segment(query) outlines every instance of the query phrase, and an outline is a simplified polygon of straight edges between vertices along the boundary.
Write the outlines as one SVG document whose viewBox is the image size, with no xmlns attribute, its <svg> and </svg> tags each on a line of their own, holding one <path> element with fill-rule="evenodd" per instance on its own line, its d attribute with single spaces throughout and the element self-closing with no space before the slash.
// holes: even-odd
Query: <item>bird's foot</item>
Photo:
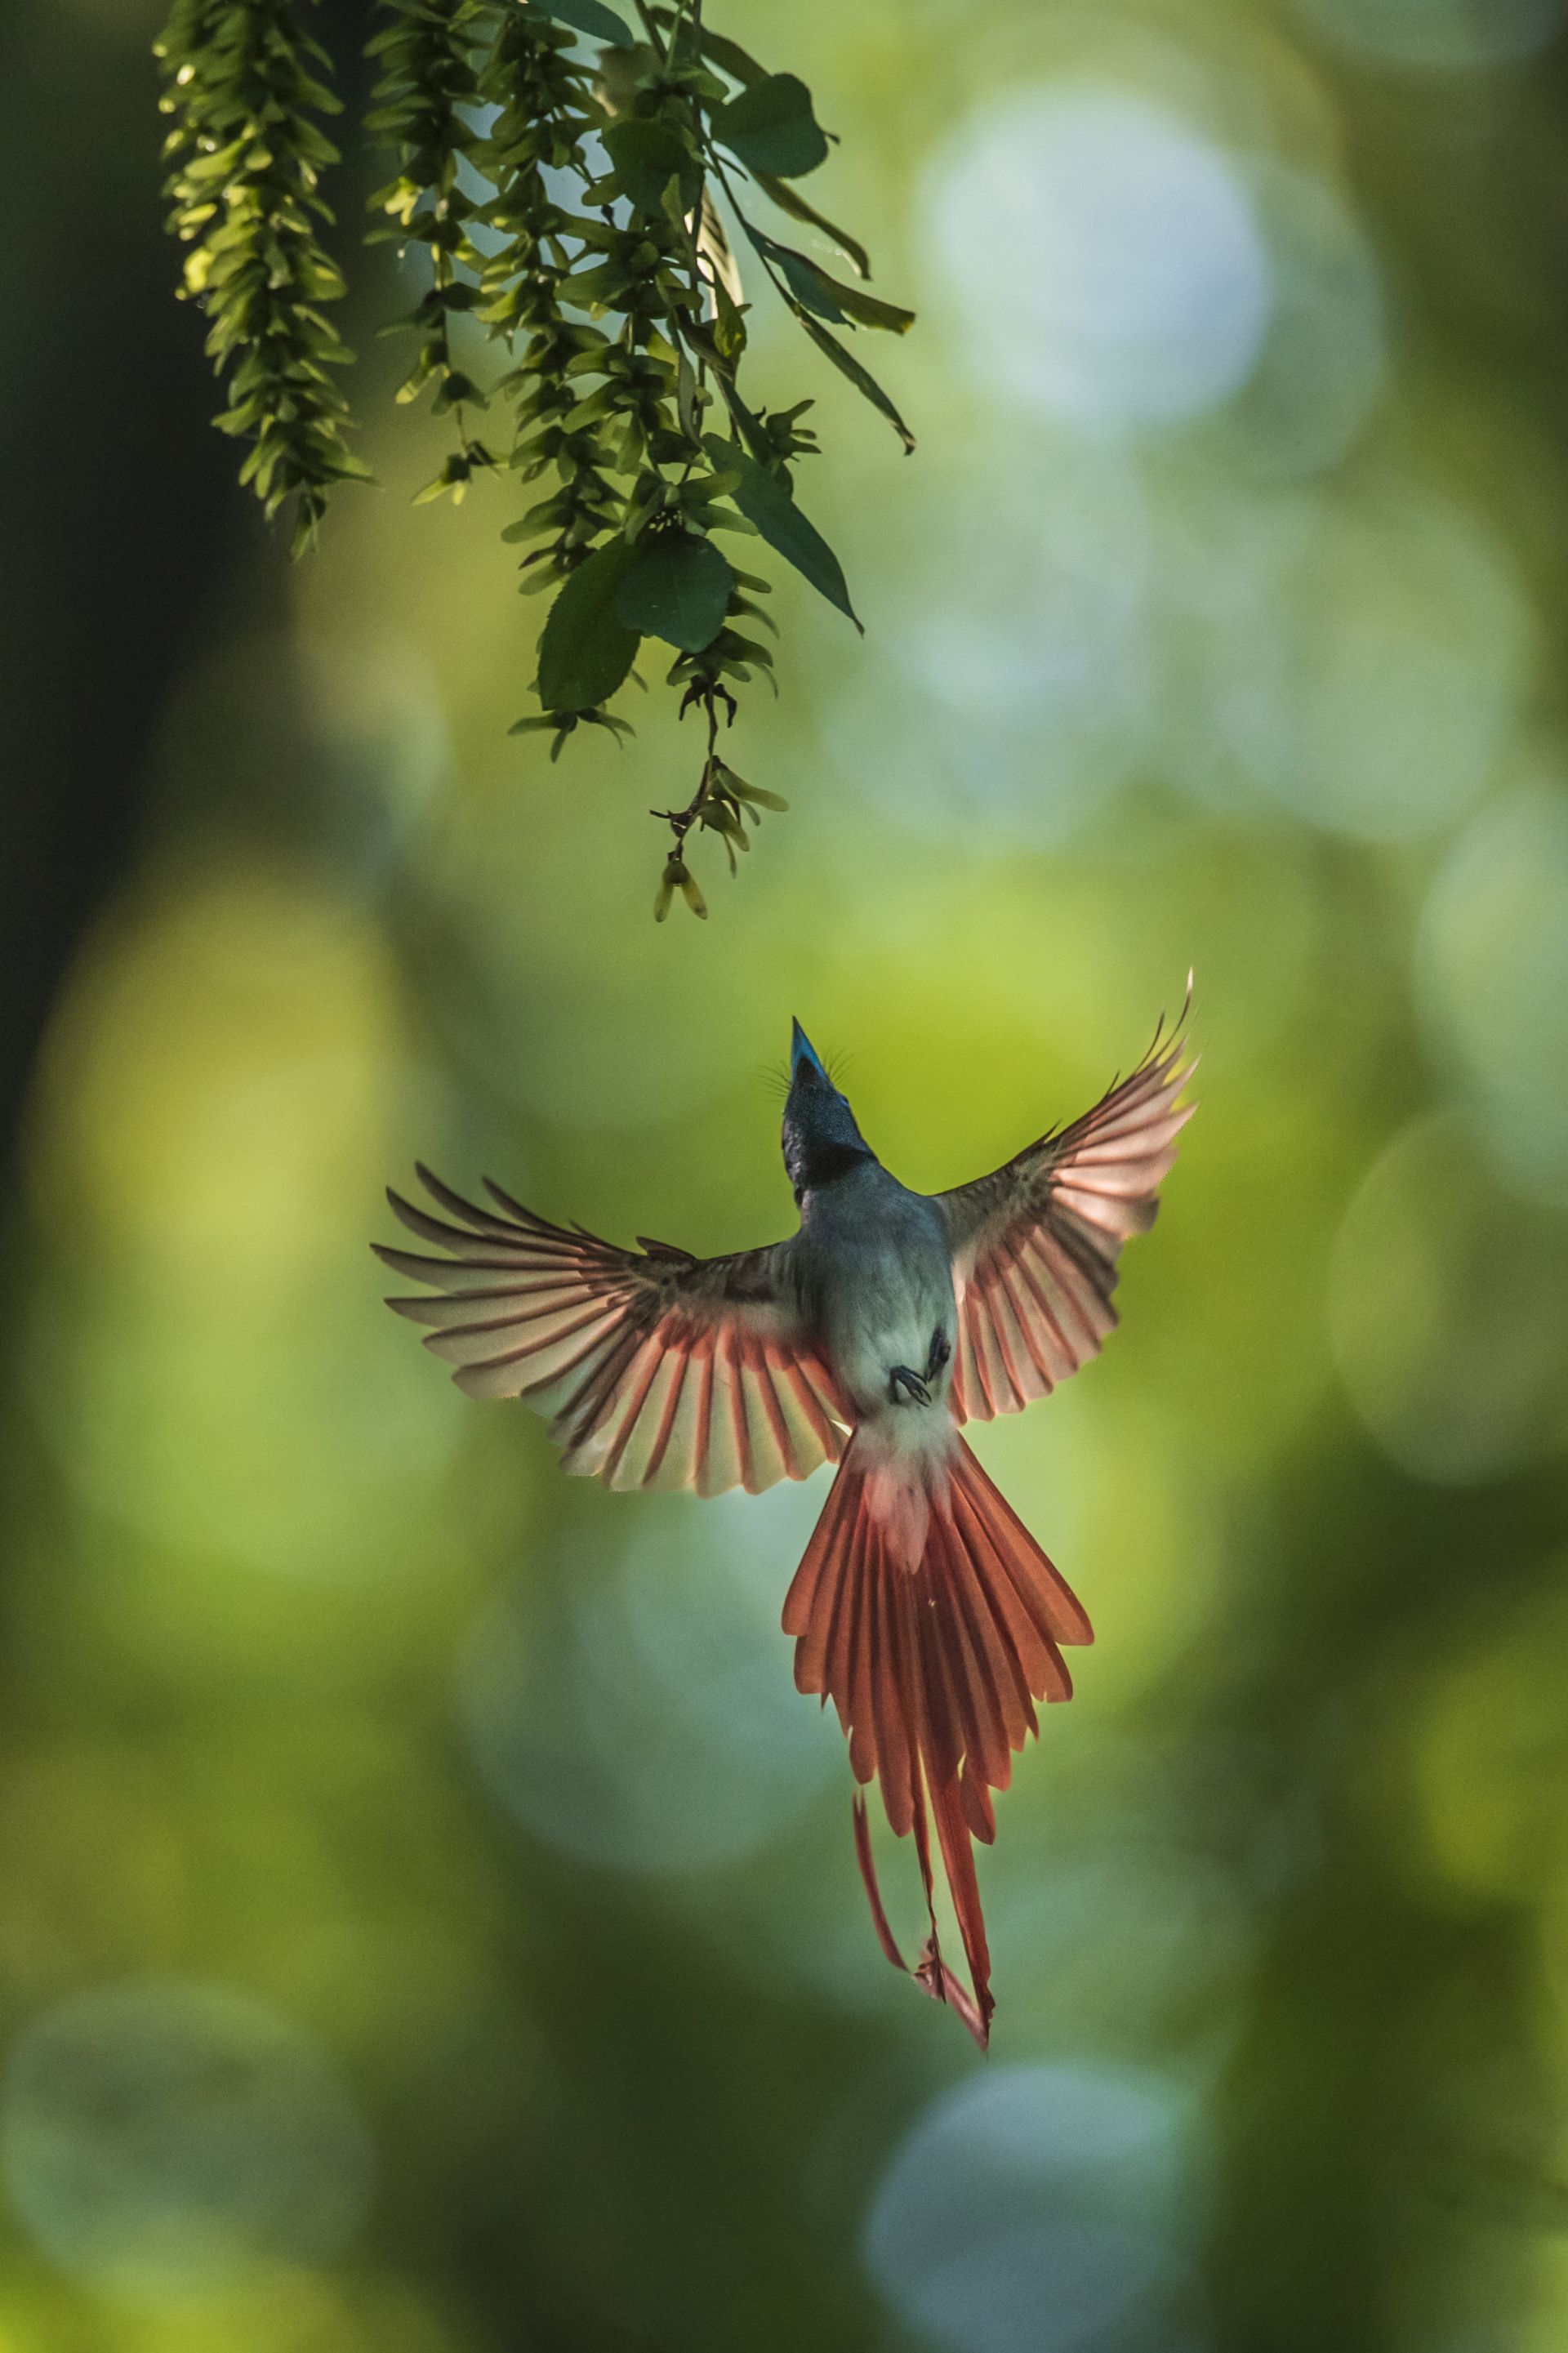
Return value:
<svg viewBox="0 0 1568 2353">
<path fill-rule="evenodd" d="M 952 1351 L 951 1345 L 939 1325 L 933 1332 L 924 1377 L 928 1385 L 935 1381 L 951 1358 Z"/>
<path fill-rule="evenodd" d="M 889 1377 L 889 1391 L 891 1401 L 896 1405 L 906 1399 L 922 1406 L 929 1406 L 932 1400 L 926 1380 L 908 1367 L 897 1366 L 891 1368 Z"/>
</svg>

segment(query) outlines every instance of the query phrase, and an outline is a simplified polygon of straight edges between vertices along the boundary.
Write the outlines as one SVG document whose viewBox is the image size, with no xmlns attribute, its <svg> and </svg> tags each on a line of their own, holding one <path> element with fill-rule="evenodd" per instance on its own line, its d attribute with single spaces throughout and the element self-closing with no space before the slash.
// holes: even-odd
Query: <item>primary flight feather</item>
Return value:
<svg viewBox="0 0 1568 2353">
<path fill-rule="evenodd" d="M 784 1606 L 799 1689 L 835 1700 L 858 1784 L 878 1780 L 893 1831 L 914 1835 L 931 1926 L 912 1974 L 929 1993 L 953 2005 L 984 2046 L 994 2004 L 972 1843 L 994 1837 L 992 1792 L 1008 1786 L 1012 1755 L 1037 1727 L 1035 1703 L 1071 1696 L 1062 1649 L 1093 1639 L 1083 1609 L 958 1435 L 961 1423 L 1020 1410 L 1095 1355 L 1117 1319 L 1110 1303 L 1121 1243 L 1151 1224 L 1186 1119 L 1184 1017 L 1086 1116 L 1027 1146 L 995 1173 L 935 1197 L 910 1192 L 881 1165 L 797 1022 L 781 1141 L 801 1219 L 797 1233 L 773 1246 L 707 1261 L 644 1237 L 634 1252 L 541 1219 L 487 1181 L 493 1208 L 471 1204 L 421 1167 L 420 1179 L 445 1219 L 388 1195 L 402 1224 L 444 1257 L 377 1247 L 384 1262 L 436 1294 L 392 1298 L 472 1396 L 522 1398 L 547 1418 L 567 1470 L 620 1488 L 757 1491 L 837 1462 L 835 1482 Z M 969 1965 L 965 1989 L 942 1957 L 934 1913 L 931 1821 Z M 906 1967 L 881 1906 L 860 1790 L 856 1790 L 856 1848 L 883 1950 Z"/>
</svg>

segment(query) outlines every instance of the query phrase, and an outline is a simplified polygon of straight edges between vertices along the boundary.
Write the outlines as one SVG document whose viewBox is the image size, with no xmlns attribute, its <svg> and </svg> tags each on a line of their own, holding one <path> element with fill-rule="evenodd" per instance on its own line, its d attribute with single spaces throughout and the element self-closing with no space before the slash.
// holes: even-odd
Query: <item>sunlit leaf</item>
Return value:
<svg viewBox="0 0 1568 2353">
<path fill-rule="evenodd" d="M 722 280 L 715 280 L 713 287 L 715 314 L 712 325 L 712 338 L 715 349 L 731 370 L 739 361 L 745 348 L 746 333 L 743 318 L 744 306 L 736 305 Z"/>
</svg>

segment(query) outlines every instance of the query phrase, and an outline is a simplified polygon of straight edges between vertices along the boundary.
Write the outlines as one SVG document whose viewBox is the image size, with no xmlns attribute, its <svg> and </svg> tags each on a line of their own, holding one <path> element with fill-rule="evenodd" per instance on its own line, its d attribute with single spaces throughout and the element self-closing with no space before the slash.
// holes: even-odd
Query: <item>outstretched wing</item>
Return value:
<svg viewBox="0 0 1568 2353">
<path fill-rule="evenodd" d="M 1194 1107 L 1176 1100 L 1194 1064 L 1186 1059 L 1184 1014 L 1168 1039 L 1160 1029 L 1142 1062 L 1083 1118 L 1030 1145 L 997 1172 L 935 1198 L 948 1222 L 959 1307 L 952 1404 L 956 1419 L 991 1419 L 1044 1395 L 1096 1353 L 1118 1319 L 1110 1303 L 1121 1244 L 1155 1220 L 1158 1187 L 1174 1160 L 1177 1136 Z"/>
<path fill-rule="evenodd" d="M 376 1245 L 378 1256 L 399 1274 L 446 1295 L 391 1298 L 395 1311 L 433 1327 L 425 1345 L 457 1365 L 456 1383 L 477 1398 L 519 1397 L 548 1419 L 567 1472 L 596 1477 L 614 1488 L 694 1489 L 706 1496 L 740 1485 L 754 1493 L 784 1478 L 799 1480 L 841 1455 L 848 1418 L 826 1366 L 801 1333 L 785 1276 L 789 1244 L 704 1261 L 644 1238 L 641 1251 L 623 1250 L 584 1231 L 552 1226 L 486 1183 L 500 1214 L 465 1200 L 422 1167 L 417 1171 L 430 1196 L 459 1223 L 447 1223 L 390 1193 L 391 1207 L 405 1227 L 448 1255 L 433 1259 Z"/>
</svg>

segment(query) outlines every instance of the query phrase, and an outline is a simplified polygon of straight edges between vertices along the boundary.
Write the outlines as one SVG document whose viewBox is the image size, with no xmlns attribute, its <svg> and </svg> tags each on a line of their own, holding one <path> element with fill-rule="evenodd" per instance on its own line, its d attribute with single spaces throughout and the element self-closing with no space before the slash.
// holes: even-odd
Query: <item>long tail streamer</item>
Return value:
<svg viewBox="0 0 1568 2353">
<path fill-rule="evenodd" d="M 1066 1701 L 1073 1689 L 1061 1650 L 1093 1640 L 1084 1609 L 961 1439 L 935 1476 L 922 1550 L 911 1566 L 874 1502 L 876 1475 L 851 1443 L 785 1601 L 784 1629 L 796 1638 L 795 1671 L 797 1688 L 835 1701 L 858 1784 L 878 1780 L 889 1822 L 900 1838 L 912 1831 L 930 1916 L 930 1930 L 911 1974 L 932 1998 L 950 2002 L 984 2048 L 993 2013 L 990 1961 L 972 1842 L 995 1837 L 991 1792 L 1009 1786 L 1012 1756 L 1038 1727 L 1035 1701 Z M 955 1978 L 939 1949 L 929 1823 L 932 1821 L 964 1948 L 973 1993 Z M 887 1918 L 874 1871 L 864 1799 L 856 1791 L 855 1845 L 879 1936 L 889 1961 L 908 1968 Z"/>
</svg>

